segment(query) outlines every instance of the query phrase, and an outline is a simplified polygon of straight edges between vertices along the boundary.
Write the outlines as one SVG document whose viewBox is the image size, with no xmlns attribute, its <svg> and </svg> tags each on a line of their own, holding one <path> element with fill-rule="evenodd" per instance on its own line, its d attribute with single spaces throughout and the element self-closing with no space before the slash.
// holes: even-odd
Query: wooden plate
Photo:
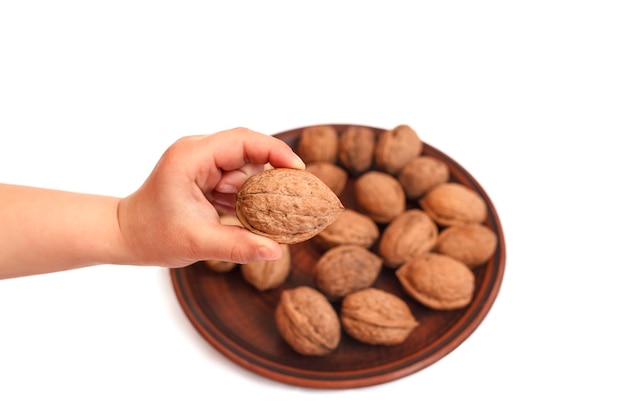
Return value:
<svg viewBox="0 0 626 417">
<path fill-rule="evenodd" d="M 466 308 L 453 311 L 435 311 L 422 306 L 404 293 L 391 269 L 384 268 L 374 286 L 391 292 L 406 300 L 420 324 L 403 344 L 392 346 L 372 346 L 361 343 L 344 334 L 337 350 L 324 357 L 307 357 L 294 352 L 281 338 L 274 324 L 274 311 L 282 290 L 300 285 L 314 286 L 312 270 L 321 253 L 310 241 L 291 246 L 292 270 L 286 282 L 274 290 L 259 292 L 243 280 L 238 268 L 222 275 L 211 271 L 201 262 L 184 268 L 172 269 L 171 276 L 176 295 L 186 315 L 205 340 L 231 360 L 252 372 L 283 383 L 312 388 L 339 389 L 370 386 L 395 380 L 416 372 L 440 360 L 466 340 L 482 321 L 493 304 L 502 282 L 505 264 L 505 243 L 500 221 L 491 200 L 479 184 L 463 167 L 446 155 L 428 144 L 424 144 L 423 154 L 439 158 L 449 165 L 452 181 L 461 183 L 477 191 L 487 202 L 489 214 L 485 224 L 496 232 L 499 242 L 494 256 L 489 262 L 474 269 L 476 288 L 473 300 Z M 275 136 L 294 146 L 303 128 L 281 132 Z M 354 207 L 352 179 L 340 197 L 346 207 Z M 340 133 L 349 125 L 334 125 Z M 373 128 L 379 134 L 383 129 Z M 418 207 L 409 203 L 406 207 Z"/>
</svg>

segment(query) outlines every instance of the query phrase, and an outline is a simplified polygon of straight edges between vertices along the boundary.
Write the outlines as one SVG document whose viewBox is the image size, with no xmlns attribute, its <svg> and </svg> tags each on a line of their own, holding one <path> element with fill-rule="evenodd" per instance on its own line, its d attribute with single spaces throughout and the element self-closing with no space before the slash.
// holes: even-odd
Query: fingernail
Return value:
<svg viewBox="0 0 626 417">
<path fill-rule="evenodd" d="M 273 248 L 266 246 L 262 245 L 264 246 L 259 246 L 256 251 L 257 257 L 258 255 L 259 260 L 270 261 L 274 261 L 279 259 L 282 253 L 283 252 L 279 252 L 277 253 Z"/>
<path fill-rule="evenodd" d="M 228 194 L 234 193 L 238 191 L 237 190 L 232 184 L 225 183 L 221 183 L 216 186 L 215 190 L 221 193 Z"/>
<path fill-rule="evenodd" d="M 294 152 L 293 154 L 294 156 L 294 168 L 306 169 L 306 165 L 300 157 Z"/>
</svg>

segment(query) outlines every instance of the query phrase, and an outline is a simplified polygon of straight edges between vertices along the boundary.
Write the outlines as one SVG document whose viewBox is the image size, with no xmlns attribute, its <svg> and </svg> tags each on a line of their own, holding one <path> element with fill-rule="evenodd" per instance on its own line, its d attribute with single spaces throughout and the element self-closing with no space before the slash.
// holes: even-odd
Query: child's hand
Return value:
<svg viewBox="0 0 626 417">
<path fill-rule="evenodd" d="M 276 242 L 235 226 L 224 226 L 220 224 L 218 211 L 233 213 L 236 192 L 248 177 L 262 170 L 267 163 L 275 167 L 304 168 L 304 163 L 296 156 L 288 145 L 278 139 L 243 128 L 238 128 L 210 135 L 185 137 L 174 143 L 164 154 L 147 180 L 135 193 L 121 200 L 118 209 L 118 218 L 123 242 L 134 259 L 131 263 L 172 267 L 179 267 L 204 259 L 217 259 L 243 263 L 254 261 L 278 259 L 281 255 L 280 247 Z"/>
</svg>

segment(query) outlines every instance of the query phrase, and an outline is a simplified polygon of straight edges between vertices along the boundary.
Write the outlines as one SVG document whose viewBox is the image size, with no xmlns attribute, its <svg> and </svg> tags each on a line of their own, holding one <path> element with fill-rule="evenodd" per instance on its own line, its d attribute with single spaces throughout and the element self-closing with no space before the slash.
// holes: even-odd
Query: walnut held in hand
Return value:
<svg viewBox="0 0 626 417">
<path fill-rule="evenodd" d="M 243 226 L 254 233 L 268 237 L 279 243 L 293 244 L 307 240 L 317 234 L 335 220 L 344 208 L 337 195 L 321 180 L 309 172 L 302 170 L 283 168 L 265 170 L 248 178 L 237 194 L 236 205 L 236 213 Z"/>
</svg>

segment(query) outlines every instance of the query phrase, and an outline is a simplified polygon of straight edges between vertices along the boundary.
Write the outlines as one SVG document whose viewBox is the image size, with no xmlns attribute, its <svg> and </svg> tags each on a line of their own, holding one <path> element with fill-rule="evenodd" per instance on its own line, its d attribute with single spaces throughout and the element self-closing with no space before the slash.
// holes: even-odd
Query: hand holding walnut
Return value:
<svg viewBox="0 0 626 417">
<path fill-rule="evenodd" d="M 304 165 L 287 144 L 275 138 L 242 128 L 238 128 L 210 135 L 185 137 L 177 141 L 167 149 L 148 178 L 138 190 L 126 198 L 102 196 L 4 184 L 0 184 L 0 278 L 39 274 L 99 264 L 149 265 L 179 267 L 204 259 L 221 259 L 240 263 L 280 258 L 282 252 L 279 244 L 267 238 L 253 234 L 240 227 L 221 225 L 217 210 L 233 214 L 236 191 L 248 177 L 263 170 L 265 165 L 304 169 Z"/>
</svg>

